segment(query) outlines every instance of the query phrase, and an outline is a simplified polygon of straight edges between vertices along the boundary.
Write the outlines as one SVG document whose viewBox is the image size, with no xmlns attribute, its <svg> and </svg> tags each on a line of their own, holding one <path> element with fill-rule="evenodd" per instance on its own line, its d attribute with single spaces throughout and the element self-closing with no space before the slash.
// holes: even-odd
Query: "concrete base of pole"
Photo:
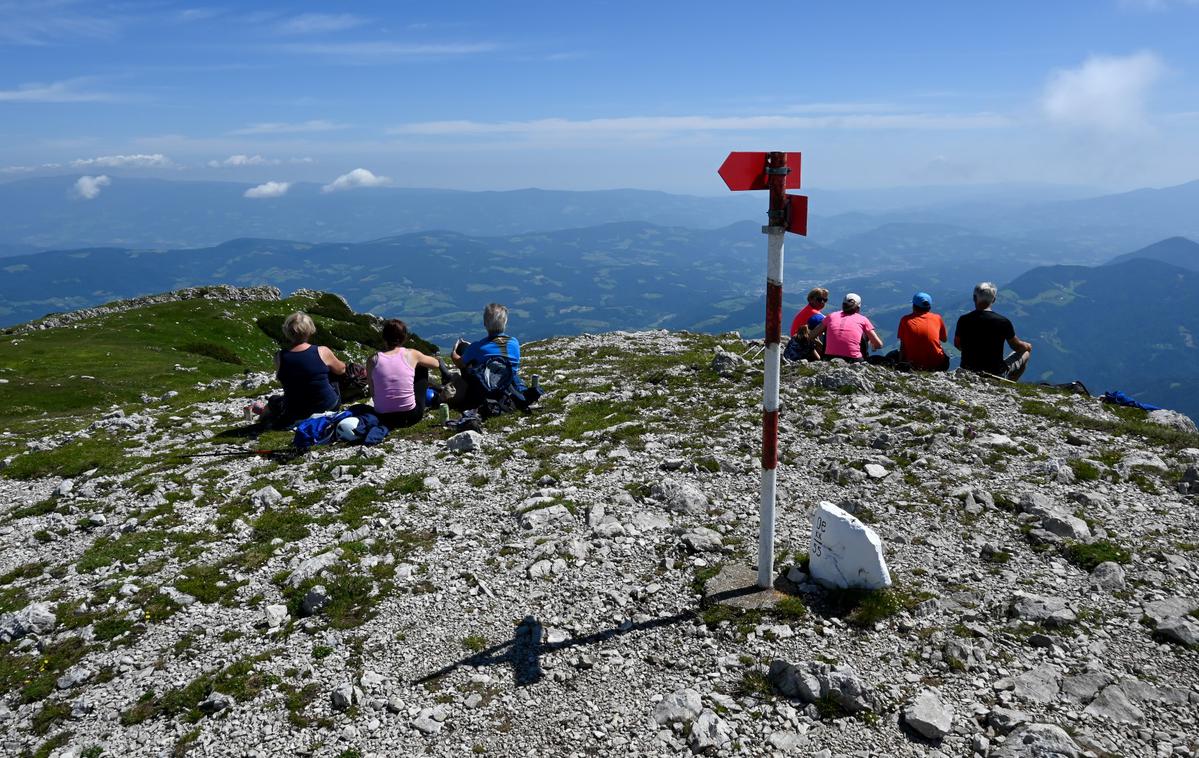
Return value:
<svg viewBox="0 0 1199 758">
<path fill-rule="evenodd" d="M 720 604 L 744 610 L 757 610 L 773 608 L 782 599 L 798 593 L 798 588 L 783 575 L 776 576 L 772 587 L 764 589 L 757 586 L 758 571 L 755 567 L 731 564 L 723 567 L 719 573 L 704 585 L 703 605 Z"/>
</svg>

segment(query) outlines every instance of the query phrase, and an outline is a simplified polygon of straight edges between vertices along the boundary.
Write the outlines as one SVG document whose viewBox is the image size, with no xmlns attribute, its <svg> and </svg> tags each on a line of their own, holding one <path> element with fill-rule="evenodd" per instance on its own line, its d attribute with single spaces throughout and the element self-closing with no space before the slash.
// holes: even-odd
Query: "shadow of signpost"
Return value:
<svg viewBox="0 0 1199 758">
<path fill-rule="evenodd" d="M 592 645 L 630 633 L 646 631 L 675 624 L 696 615 L 690 610 L 673 615 L 603 630 L 581 637 L 575 637 L 556 643 L 543 643 L 544 627 L 533 615 L 526 616 L 516 628 L 512 639 L 469 655 L 438 670 L 414 680 L 413 684 L 424 684 L 438 679 L 464 666 L 483 667 L 507 664 L 512 666 L 515 684 L 518 688 L 538 683 L 544 674 L 542 667 L 542 656 L 572 648 Z"/>
</svg>

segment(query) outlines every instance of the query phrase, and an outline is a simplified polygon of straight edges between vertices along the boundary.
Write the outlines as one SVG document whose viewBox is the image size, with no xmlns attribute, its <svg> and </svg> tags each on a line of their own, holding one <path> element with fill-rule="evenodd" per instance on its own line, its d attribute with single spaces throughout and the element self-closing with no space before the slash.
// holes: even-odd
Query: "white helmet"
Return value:
<svg viewBox="0 0 1199 758">
<path fill-rule="evenodd" d="M 359 418 L 351 416 L 340 421 L 337 425 L 336 432 L 338 437 L 345 441 L 357 441 L 357 431 L 361 422 Z"/>
</svg>

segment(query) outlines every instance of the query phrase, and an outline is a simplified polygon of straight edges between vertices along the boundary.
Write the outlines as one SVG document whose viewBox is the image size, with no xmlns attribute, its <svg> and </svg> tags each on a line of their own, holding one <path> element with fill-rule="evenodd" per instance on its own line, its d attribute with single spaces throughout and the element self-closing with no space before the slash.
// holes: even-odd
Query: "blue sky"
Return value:
<svg viewBox="0 0 1199 758">
<path fill-rule="evenodd" d="M 633 187 L 714 195 L 724 190 L 714 171 L 729 149 L 785 149 L 805 153 L 805 185 L 834 188 L 1045 181 L 1117 189 L 1174 184 L 1199 178 L 1199 0 L 1093 0 L 1089 2 L 610 2 L 217 4 L 0 0 L 0 181 L 43 174 L 136 175 L 262 183 L 260 197 L 285 192 L 292 181 L 320 181 L 332 190 L 380 185 L 496 189 L 534 186 L 567 189 Z"/>
</svg>

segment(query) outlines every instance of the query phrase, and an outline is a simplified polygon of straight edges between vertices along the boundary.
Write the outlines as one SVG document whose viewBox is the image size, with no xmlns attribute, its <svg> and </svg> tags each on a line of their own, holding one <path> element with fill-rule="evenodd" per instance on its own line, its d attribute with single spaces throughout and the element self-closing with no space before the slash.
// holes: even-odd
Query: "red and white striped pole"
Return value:
<svg viewBox="0 0 1199 758">
<path fill-rule="evenodd" d="M 784 234 L 788 230 L 787 215 L 786 177 L 789 172 L 786 152 L 772 152 L 767 155 L 766 174 L 770 200 L 769 224 L 762 229 L 768 236 L 767 282 L 765 330 L 765 373 L 764 380 L 761 491 L 757 586 L 765 590 L 773 586 L 776 479 L 778 456 L 780 357 L 784 247 Z"/>
</svg>

